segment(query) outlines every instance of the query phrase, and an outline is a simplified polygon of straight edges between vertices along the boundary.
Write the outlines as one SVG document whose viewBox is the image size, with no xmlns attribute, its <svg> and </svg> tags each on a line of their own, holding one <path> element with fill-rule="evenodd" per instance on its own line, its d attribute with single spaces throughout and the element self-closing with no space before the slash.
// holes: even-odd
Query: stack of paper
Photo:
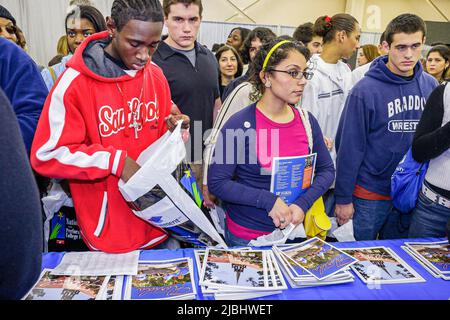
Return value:
<svg viewBox="0 0 450 320">
<path fill-rule="evenodd" d="M 194 277 L 192 258 L 181 258 L 180 259 L 153 261 L 140 261 L 138 267 L 138 272 L 136 276 L 130 276 L 126 278 L 125 300 L 188 300 L 196 298 L 196 285 Z"/>
<path fill-rule="evenodd" d="M 445 280 L 450 280 L 450 246 L 449 242 L 445 240 L 446 241 L 432 242 L 405 242 L 405 246 L 401 247 L 409 254 L 429 272 L 436 278 L 441 278 Z"/>
<path fill-rule="evenodd" d="M 354 277 L 349 271 L 349 267 L 353 264 L 357 262 L 357 260 L 340 250 L 325 242 L 318 238 L 313 238 L 298 244 L 273 246 L 272 249 L 280 263 L 281 266 L 285 273 L 292 288 L 296 288 L 318 286 L 345 283 L 354 281 Z"/>
<path fill-rule="evenodd" d="M 232 250 L 216 249 L 208 248 L 204 251 L 198 250 L 195 252 L 199 274 L 202 293 L 206 295 L 211 294 L 217 300 L 239 300 L 250 299 L 277 294 L 288 288 L 272 252 L 268 250 L 249 250 L 248 248 Z"/>
<path fill-rule="evenodd" d="M 118 276 L 112 275 L 114 276 L 108 276 L 107 279 L 107 284 L 106 289 L 100 299 L 101 300 L 121 300 L 122 298 L 122 291 L 124 279 L 124 276 Z"/>
<path fill-rule="evenodd" d="M 131 253 L 119 254 L 109 254 L 101 252 L 76 252 L 66 253 L 58 266 L 54 269 L 44 269 L 39 279 L 35 285 L 23 299 L 32 300 L 120 300 L 122 297 L 122 286 L 125 275 L 136 275 L 139 256 L 139 251 L 129 252 Z"/>
<path fill-rule="evenodd" d="M 388 284 L 420 282 L 426 281 L 413 269 L 392 250 L 388 248 L 380 246 L 381 247 L 347 248 L 341 250 L 359 260 L 358 262 L 352 265 L 351 268 L 361 280 L 369 285 Z"/>
</svg>

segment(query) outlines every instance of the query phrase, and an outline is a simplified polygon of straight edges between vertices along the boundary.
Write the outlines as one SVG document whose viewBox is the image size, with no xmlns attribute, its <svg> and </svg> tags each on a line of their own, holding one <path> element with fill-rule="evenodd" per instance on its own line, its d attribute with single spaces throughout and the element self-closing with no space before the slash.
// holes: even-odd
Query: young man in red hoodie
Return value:
<svg viewBox="0 0 450 320">
<path fill-rule="evenodd" d="M 68 68 L 59 79 L 47 98 L 32 146 L 31 161 L 33 168 L 42 175 L 68 180 L 80 228 L 85 242 L 93 250 L 118 253 L 151 248 L 163 242 L 168 236 L 163 230 L 151 225 L 135 216 L 120 193 L 118 186 L 119 178 L 127 182 L 140 168 L 134 160 L 149 146 L 159 138 L 180 119 L 189 124 L 187 117 L 180 114 L 173 105 L 167 81 L 159 67 L 149 61 L 160 40 L 164 18 L 159 0 L 114 0 L 111 11 L 111 17 L 107 19 L 108 31 L 95 34 L 82 43 L 71 60 L 67 64 Z"/>
</svg>

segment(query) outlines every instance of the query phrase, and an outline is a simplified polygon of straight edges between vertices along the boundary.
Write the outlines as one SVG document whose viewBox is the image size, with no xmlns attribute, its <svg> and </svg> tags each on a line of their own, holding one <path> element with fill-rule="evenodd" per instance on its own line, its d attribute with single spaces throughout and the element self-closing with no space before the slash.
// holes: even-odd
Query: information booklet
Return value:
<svg viewBox="0 0 450 320">
<path fill-rule="evenodd" d="M 276 257 L 286 277 L 292 288 L 300 288 L 322 286 L 340 284 L 346 283 L 354 281 L 354 278 L 350 271 L 348 266 L 333 274 L 325 278 L 319 280 L 284 252 L 298 246 L 295 244 L 289 244 L 287 245 L 281 245 L 273 246 L 272 250 Z"/>
<path fill-rule="evenodd" d="M 281 198 L 286 204 L 290 205 L 312 185 L 317 155 L 318 154 L 315 153 L 304 156 L 286 157 L 274 157 L 272 163 L 271 187 L 270 191 Z"/>
<path fill-rule="evenodd" d="M 140 261 L 138 267 L 138 275 L 127 277 L 126 283 L 125 300 L 184 300 L 195 299 L 196 295 L 196 287 L 193 270 L 193 261 L 189 258 L 182 258 L 178 259 L 157 261 Z"/>
<path fill-rule="evenodd" d="M 299 244 L 295 244 L 290 246 L 285 246 L 279 249 L 285 256 L 318 280 L 323 280 L 346 269 L 358 261 L 358 260 L 319 238 L 315 237 Z"/>
<path fill-rule="evenodd" d="M 391 284 L 417 282 L 424 282 L 425 280 L 393 251 L 389 248 L 380 246 L 381 247 L 348 248 L 340 249 L 358 260 L 358 262 L 352 265 L 351 268 L 362 281 L 368 284 Z"/>
</svg>

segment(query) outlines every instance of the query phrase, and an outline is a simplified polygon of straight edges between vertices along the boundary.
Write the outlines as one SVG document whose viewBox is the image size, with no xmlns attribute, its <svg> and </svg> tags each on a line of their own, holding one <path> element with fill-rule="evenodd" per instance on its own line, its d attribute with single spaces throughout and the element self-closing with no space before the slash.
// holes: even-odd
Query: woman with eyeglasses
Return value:
<svg viewBox="0 0 450 320">
<path fill-rule="evenodd" d="M 218 137 L 208 175 L 208 190 L 223 201 L 226 214 L 226 243 L 231 246 L 245 246 L 252 240 L 271 233 L 277 228 L 284 229 L 291 223 L 296 225 L 302 222 L 305 214 L 315 201 L 326 192 L 334 178 L 334 167 L 316 119 L 310 113 L 294 108 L 301 98 L 307 79 L 312 75 L 307 71 L 308 49 L 294 40 L 276 39 L 262 46 L 256 54 L 252 66 L 254 73 L 250 80 L 254 87 L 253 95 L 257 102 L 236 113 L 224 124 Z M 317 154 L 314 180 L 310 188 L 290 205 L 286 204 L 281 198 L 270 192 L 272 163 L 273 157 L 283 157 L 307 155 L 312 153 Z"/>
<path fill-rule="evenodd" d="M 314 70 L 314 75 L 305 88 L 301 104 L 303 108 L 309 111 L 316 117 L 325 137 L 326 143 L 334 163 L 336 163 L 336 155 L 335 140 L 341 114 L 345 104 L 349 84 L 344 80 L 350 75 L 351 71 L 347 64 L 342 61 L 342 59 L 349 59 L 352 55 L 359 47 L 359 42 L 361 31 L 357 20 L 352 16 L 348 14 L 337 14 L 331 17 L 329 16 L 321 16 L 315 22 L 313 29 L 313 33 L 323 38 L 323 49 L 320 55 L 314 55 L 310 61 L 311 66 Z M 334 189 L 330 189 L 324 197 L 327 215 L 331 215 L 334 207 Z"/>
<path fill-rule="evenodd" d="M 91 6 L 81 5 L 73 7 L 66 17 L 65 22 L 67 42 L 69 48 L 70 54 L 63 58 L 60 63 L 43 70 L 41 74 L 49 91 L 50 91 L 59 77 L 66 69 L 66 64 L 81 43 L 88 37 L 96 33 L 106 30 L 106 22 L 104 17 L 99 10 Z"/>
</svg>

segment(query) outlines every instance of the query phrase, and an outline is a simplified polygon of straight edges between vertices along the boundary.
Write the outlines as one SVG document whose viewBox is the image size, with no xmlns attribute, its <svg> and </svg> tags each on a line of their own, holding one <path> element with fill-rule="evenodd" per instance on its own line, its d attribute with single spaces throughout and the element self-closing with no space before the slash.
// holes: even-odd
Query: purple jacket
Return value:
<svg viewBox="0 0 450 320">
<path fill-rule="evenodd" d="M 268 215 L 277 200 L 277 196 L 269 191 L 270 187 L 271 175 L 261 174 L 262 167 L 256 160 L 256 104 L 252 104 L 235 114 L 226 122 L 221 131 L 222 139 L 218 139 L 211 164 L 208 171 L 208 187 L 210 192 L 224 201 L 226 211 L 234 222 L 248 229 L 270 232 L 276 228 L 272 220 Z M 323 195 L 331 185 L 335 176 L 335 171 L 333 163 L 325 144 L 321 130 L 315 118 L 309 113 L 309 120 L 311 125 L 313 140 L 313 153 L 317 153 L 317 158 L 313 183 L 306 193 L 302 194 L 295 202 L 305 213 L 319 197 Z M 229 147 L 228 154 L 225 150 L 229 144 L 234 145 Z"/>
</svg>

